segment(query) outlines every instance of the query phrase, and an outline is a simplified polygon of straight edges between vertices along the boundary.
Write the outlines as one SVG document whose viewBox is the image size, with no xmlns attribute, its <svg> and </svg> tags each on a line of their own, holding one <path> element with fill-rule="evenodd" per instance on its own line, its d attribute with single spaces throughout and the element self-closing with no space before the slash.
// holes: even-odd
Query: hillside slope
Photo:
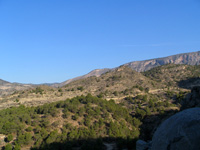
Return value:
<svg viewBox="0 0 200 150">
<path fill-rule="evenodd" d="M 195 65 L 199 65 L 200 63 L 200 51 L 197 52 L 187 53 L 186 53 L 170 56 L 167 57 L 154 59 L 142 61 L 136 61 L 125 64 L 125 66 L 127 66 L 139 72 L 143 72 L 151 69 L 158 66 L 162 66 L 163 65 L 172 63 L 173 64 L 180 64 Z"/>
<path fill-rule="evenodd" d="M 38 105 L 52 102 L 75 97 L 75 96 L 86 95 L 89 93 L 96 96 L 101 97 L 108 99 L 114 99 L 118 101 L 128 95 L 136 95 L 140 93 L 148 92 L 150 90 L 154 90 L 158 88 L 163 88 L 162 85 L 154 81 L 135 71 L 130 68 L 123 66 L 121 67 L 106 73 L 105 73 L 98 77 L 92 76 L 84 79 L 80 79 L 72 82 L 60 88 L 55 88 L 47 86 L 39 86 L 35 88 L 17 92 L 11 95 L 0 98 L 0 108 L 4 108 L 21 104 L 31 105 Z"/>
<path fill-rule="evenodd" d="M 104 69 L 97 69 L 92 71 L 85 75 L 73 78 L 65 81 L 61 83 L 52 84 L 51 86 L 54 87 L 61 87 L 65 85 L 70 83 L 71 82 L 81 79 L 87 78 L 93 76 L 99 77 L 101 75 L 111 70 L 111 69 L 106 68 Z"/>
<path fill-rule="evenodd" d="M 167 65 L 160 66 L 152 69 L 143 73 L 143 75 L 144 75 L 152 80 L 153 80 L 167 86 L 179 87 L 189 89 L 193 88 L 192 87 L 200 85 L 200 67 L 199 65 L 195 66 L 187 65 L 183 65 L 169 64 Z"/>
<path fill-rule="evenodd" d="M 200 63 L 200 51 L 196 52 L 179 54 L 171 56 L 161 58 L 157 58 L 148 60 L 140 61 L 135 61 L 128 63 L 122 65 L 122 66 L 126 66 L 138 72 L 142 72 L 147 71 L 153 68 L 164 65 L 169 64 L 178 64 L 195 65 L 199 65 Z M 114 69 L 118 68 L 120 67 L 115 67 L 117 68 L 107 69 L 109 68 L 103 69 L 98 69 L 94 70 L 87 74 L 79 77 L 73 78 L 69 80 L 62 82 L 63 83 L 52 84 L 53 87 L 61 87 L 70 83 L 70 82 L 89 77 L 94 76 L 98 77 L 99 76 Z"/>
<path fill-rule="evenodd" d="M 13 83 L 8 82 L 0 79 L 0 96 L 3 96 L 11 94 L 16 91 L 29 89 L 30 88 L 34 87 L 34 85 L 28 84 Z"/>
<path fill-rule="evenodd" d="M 74 88 L 75 89 L 78 87 L 83 87 L 84 90 L 92 94 L 96 95 L 102 93 L 104 93 L 105 97 L 107 95 L 111 95 L 115 92 L 114 96 L 115 95 L 126 92 L 126 91 L 131 90 L 132 93 L 134 93 L 139 90 L 138 89 L 133 87 L 143 87 L 143 89 L 154 89 L 154 87 L 154 86 L 158 87 L 160 87 L 161 86 L 151 80 L 140 73 L 133 70 L 132 69 L 125 66 L 121 66 L 121 67 L 114 69 L 113 70 L 106 73 L 105 73 L 99 77 L 91 77 L 75 81 L 65 86 L 66 89 L 70 89 Z M 153 84 L 157 84 L 156 85 L 153 86 Z"/>
</svg>

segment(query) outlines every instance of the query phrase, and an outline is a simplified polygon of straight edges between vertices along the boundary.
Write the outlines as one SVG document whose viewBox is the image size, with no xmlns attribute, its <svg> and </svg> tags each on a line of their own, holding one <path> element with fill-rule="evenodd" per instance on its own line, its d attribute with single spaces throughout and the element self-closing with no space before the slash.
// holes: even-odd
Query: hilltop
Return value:
<svg viewBox="0 0 200 150">
<path fill-rule="evenodd" d="M 200 51 L 196 52 L 179 54 L 171 56 L 161 58 L 157 58 L 148 60 L 140 61 L 135 61 L 124 64 L 121 66 L 126 66 L 138 72 L 142 72 L 147 71 L 153 68 L 164 65 L 169 64 L 181 64 L 192 65 L 192 66 L 200 64 Z M 77 80 L 82 79 L 93 76 L 99 77 L 101 75 L 114 69 L 119 68 L 118 67 L 109 69 L 108 68 L 104 69 L 98 69 L 94 70 L 89 73 L 85 75 L 68 80 L 61 83 L 56 84 L 52 84 L 52 86 L 56 87 L 60 87 L 70 83 L 71 82 Z"/>
<path fill-rule="evenodd" d="M 145 72 L 137 72 L 126 66 L 122 66 L 118 68 L 109 71 L 103 74 L 98 77 L 93 76 L 77 80 L 74 81 L 62 87 L 58 88 L 51 87 L 46 85 L 41 85 L 35 88 L 25 90 L 13 93 L 12 95 L 5 96 L 1 98 L 0 108 L 15 106 L 22 104 L 33 106 L 63 100 L 68 98 L 72 98 L 76 96 L 91 94 L 108 100 L 113 99 L 118 103 L 124 100 L 125 97 L 129 96 L 133 97 L 137 97 L 138 95 L 153 94 L 164 99 L 169 99 L 164 95 L 171 95 L 173 93 L 177 93 L 185 91 L 186 92 L 192 87 L 198 85 L 198 79 L 200 75 L 200 67 L 198 66 L 197 66 L 169 64 L 167 65 L 157 67 Z M 171 93 L 169 92 L 174 91 Z"/>
<path fill-rule="evenodd" d="M 7 81 L 1 80 L 0 78 L 0 96 L 3 96 L 8 95 L 16 91 L 26 90 L 27 89 L 35 87 L 33 86 L 35 85 L 27 84 L 13 83 L 11 83 Z"/>
<path fill-rule="evenodd" d="M 179 54 L 171 56 L 160 58 L 153 59 L 141 61 L 136 61 L 125 64 L 125 66 L 128 66 L 133 69 L 139 72 L 143 72 L 151 69 L 155 67 L 164 65 L 169 64 L 178 64 L 195 65 L 199 65 L 200 63 L 200 51 L 196 52 L 188 53 Z"/>
<path fill-rule="evenodd" d="M 84 79 L 91 77 L 99 77 L 104 74 L 108 72 L 112 72 L 112 71 L 117 69 L 121 67 L 122 66 L 126 66 L 129 68 L 138 72 L 144 72 L 159 66 L 162 66 L 168 64 L 183 64 L 195 66 L 200 64 L 200 51 L 196 52 L 190 53 L 179 54 L 171 56 L 161 58 L 157 58 L 149 60 L 139 61 L 135 61 L 121 65 L 121 66 L 114 68 L 96 69 L 88 73 L 88 74 L 77 77 L 64 81 L 60 83 L 47 83 L 43 85 L 45 85 L 57 88 L 62 87 L 71 83 L 72 82 L 79 80 Z M 36 86 L 40 86 L 41 85 L 28 84 L 12 83 L 2 80 L 0 80 L 0 96 L 3 96 L 11 94 L 16 91 L 24 90 L 27 89 L 32 88 Z"/>
</svg>

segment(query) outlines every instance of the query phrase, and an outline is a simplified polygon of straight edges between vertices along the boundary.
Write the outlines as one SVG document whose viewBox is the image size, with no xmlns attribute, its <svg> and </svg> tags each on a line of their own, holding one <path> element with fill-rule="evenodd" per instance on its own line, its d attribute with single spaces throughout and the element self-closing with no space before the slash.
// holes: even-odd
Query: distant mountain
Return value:
<svg viewBox="0 0 200 150">
<path fill-rule="evenodd" d="M 187 53 L 185 53 L 176 55 L 160 58 L 147 60 L 141 61 L 136 61 L 125 64 L 124 65 L 129 67 L 138 72 L 143 72 L 151 69 L 158 66 L 162 66 L 163 65 L 172 63 L 173 64 L 180 64 L 195 65 L 199 65 L 200 63 L 200 51 L 197 52 Z"/>
<path fill-rule="evenodd" d="M 72 81 L 66 85 L 58 88 L 54 88 L 46 85 L 41 85 L 31 89 L 27 90 L 19 91 L 0 99 L 0 109 L 3 108 L 19 105 L 16 101 L 17 98 L 21 104 L 24 104 L 33 106 L 56 101 L 60 101 L 65 99 L 72 98 L 77 96 L 91 94 L 99 97 L 103 97 L 107 99 L 115 98 L 116 99 L 124 98 L 124 96 L 129 95 L 136 95 L 142 92 L 147 92 L 151 90 L 154 90 L 163 88 L 162 84 L 156 82 L 150 79 L 141 73 L 135 71 L 130 68 L 125 66 L 120 67 L 115 69 L 111 71 L 105 73 L 98 77 L 92 76 Z M 92 72 L 90 75 L 93 73 L 97 76 L 99 72 L 97 69 L 96 72 Z"/>
<path fill-rule="evenodd" d="M 124 91 L 128 93 L 129 91 L 127 90 L 130 90 L 130 92 L 134 92 L 135 89 L 137 92 L 137 88 L 132 88 L 134 87 L 141 86 L 145 89 L 154 89 L 152 85 L 152 83 L 153 81 L 146 77 L 142 74 L 131 69 L 131 68 L 124 66 L 122 66 L 105 73 L 98 77 L 92 76 L 74 81 L 63 87 L 65 90 L 69 90 L 73 88 L 75 90 L 81 88 L 79 87 L 84 87 L 84 91 L 86 91 L 91 94 L 96 95 L 100 93 L 106 93 L 109 95 L 113 95 L 110 93 L 119 93 L 117 94 L 118 96 L 120 92 Z M 159 87 L 161 86 L 156 83 L 154 83 L 157 85 L 154 86 Z"/>
<path fill-rule="evenodd" d="M 200 51 L 196 52 L 179 54 L 171 56 L 160 58 L 153 59 L 141 61 L 134 61 L 123 65 L 121 66 L 126 66 L 138 72 L 142 72 L 147 71 L 153 68 L 164 65 L 169 64 L 178 64 L 195 65 L 199 65 L 200 63 Z M 65 81 L 61 83 L 52 84 L 51 86 L 56 87 L 61 87 L 70 83 L 77 80 L 82 79 L 93 76 L 99 77 L 101 75 L 107 72 L 112 71 L 117 68 L 120 68 L 118 67 L 110 69 L 107 68 L 105 69 L 98 69 L 94 70 L 89 73 L 85 75 L 81 76 Z"/>
<path fill-rule="evenodd" d="M 0 86 L 7 84 L 9 84 L 9 82 L 5 81 L 0 79 Z"/>
<path fill-rule="evenodd" d="M 11 94 L 16 91 L 28 89 L 29 88 L 34 87 L 34 85 L 28 84 L 13 83 L 7 82 L 9 81 L 5 81 L 1 79 L 0 80 L 0 96 L 8 95 Z"/>
<path fill-rule="evenodd" d="M 200 65 L 193 66 L 191 65 L 167 64 L 165 65 L 159 66 L 147 71 L 143 72 L 138 72 L 134 70 L 127 66 L 121 66 L 102 74 L 103 75 L 98 75 L 99 71 L 91 72 L 90 76 L 94 73 L 94 76 L 91 76 L 75 80 L 61 87 L 57 88 L 52 87 L 45 85 L 40 85 L 34 88 L 29 89 L 16 92 L 14 94 L 6 96 L 0 99 L 0 109 L 12 106 L 19 105 L 16 101 L 17 98 L 21 104 L 24 104 L 32 106 L 39 105 L 56 101 L 60 101 L 82 95 L 86 95 L 89 93 L 93 95 L 107 99 L 114 99 L 118 101 L 122 100 L 127 96 L 132 96 L 134 97 L 141 94 L 142 95 L 148 93 L 150 97 L 153 95 L 157 94 L 157 99 L 164 99 L 168 98 L 165 92 L 168 91 L 168 92 L 173 91 L 172 93 L 179 91 L 187 91 L 193 87 L 200 85 Z M 95 75 L 99 76 L 97 78 Z"/>
<path fill-rule="evenodd" d="M 185 53 L 176 55 L 160 58 L 153 59 L 141 61 L 135 61 L 121 65 L 122 66 L 126 66 L 138 72 L 142 72 L 147 71 L 151 69 L 156 67 L 161 66 L 168 64 L 178 64 L 195 65 L 199 65 L 200 63 L 200 51 L 196 52 L 188 53 Z M 14 91 L 23 90 L 33 87 L 38 86 L 38 85 L 27 84 L 11 83 L 0 79 L 0 96 L 5 95 L 7 95 L 13 93 Z M 78 80 L 83 79 L 94 76 L 94 77 L 98 77 L 105 73 L 113 71 L 120 67 L 115 67 L 117 68 L 110 68 L 112 69 L 107 68 L 103 69 L 97 69 L 92 71 L 85 75 L 70 79 L 65 81 L 61 83 L 47 84 L 49 83 L 43 84 L 46 85 L 54 87 L 61 87 L 70 83 Z"/>
<path fill-rule="evenodd" d="M 51 86 L 56 87 L 61 87 L 72 82 L 73 81 L 75 81 L 81 79 L 87 78 L 93 76 L 99 77 L 101 75 L 113 69 L 104 68 L 106 69 L 97 69 L 92 71 L 85 75 L 70 79 L 61 83 L 52 84 Z"/>
</svg>

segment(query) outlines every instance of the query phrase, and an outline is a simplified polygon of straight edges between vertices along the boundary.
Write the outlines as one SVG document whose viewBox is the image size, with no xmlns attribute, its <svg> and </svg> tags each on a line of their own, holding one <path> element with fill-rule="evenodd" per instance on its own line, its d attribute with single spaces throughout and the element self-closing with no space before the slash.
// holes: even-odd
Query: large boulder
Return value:
<svg viewBox="0 0 200 150">
<path fill-rule="evenodd" d="M 191 108 L 178 113 L 168 119 L 162 123 L 160 127 L 158 128 L 153 137 L 151 150 L 200 150 L 200 108 Z"/>
</svg>

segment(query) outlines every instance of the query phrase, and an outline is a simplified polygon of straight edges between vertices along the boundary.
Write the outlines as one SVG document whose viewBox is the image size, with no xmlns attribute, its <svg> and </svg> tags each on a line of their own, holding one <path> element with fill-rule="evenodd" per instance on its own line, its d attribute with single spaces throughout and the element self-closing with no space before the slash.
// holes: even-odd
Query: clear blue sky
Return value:
<svg viewBox="0 0 200 150">
<path fill-rule="evenodd" d="M 0 73 L 0 78 L 12 82 L 31 83 L 60 82 L 78 76 L 85 74 L 94 69 L 101 68 L 113 68 L 128 62 L 148 59 L 160 57 L 181 53 L 199 51 L 200 49 L 200 0 L 0 0 Z"/>
</svg>

